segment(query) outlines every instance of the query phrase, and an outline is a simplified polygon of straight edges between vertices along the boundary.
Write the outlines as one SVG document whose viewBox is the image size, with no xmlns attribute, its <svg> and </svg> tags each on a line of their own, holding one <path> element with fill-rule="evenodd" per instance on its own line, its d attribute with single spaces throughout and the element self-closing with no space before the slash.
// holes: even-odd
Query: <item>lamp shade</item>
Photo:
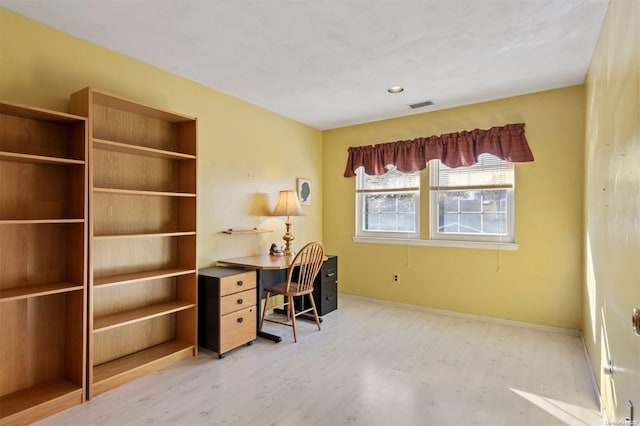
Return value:
<svg viewBox="0 0 640 426">
<path fill-rule="evenodd" d="M 304 214 L 298 199 L 296 191 L 292 190 L 281 190 L 279 194 L 276 206 L 272 214 L 274 216 L 303 216 Z"/>
</svg>

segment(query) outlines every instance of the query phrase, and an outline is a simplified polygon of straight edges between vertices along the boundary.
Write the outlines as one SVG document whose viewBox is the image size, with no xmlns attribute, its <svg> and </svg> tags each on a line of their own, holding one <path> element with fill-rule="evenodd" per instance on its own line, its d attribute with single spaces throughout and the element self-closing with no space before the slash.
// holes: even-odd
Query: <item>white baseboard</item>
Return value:
<svg viewBox="0 0 640 426">
<path fill-rule="evenodd" d="M 603 424 L 606 425 L 610 424 L 600 390 L 597 382 L 596 375 L 596 371 L 593 367 L 585 342 L 584 337 L 581 332 L 581 340 L 583 345 L 583 349 L 584 355 L 586 359 L 587 364 L 591 373 L 590 378 L 592 384 L 593 390 L 597 400 L 601 416 L 602 416 Z"/>
<path fill-rule="evenodd" d="M 383 304 L 427 312 L 463 318 L 514 326 L 542 331 L 551 332 L 579 337 L 583 335 L 577 330 L 562 328 L 506 319 L 494 317 L 472 314 L 433 308 L 374 298 L 343 293 L 339 293 L 338 301 L 343 297 L 370 301 L 370 302 Z"/>
</svg>

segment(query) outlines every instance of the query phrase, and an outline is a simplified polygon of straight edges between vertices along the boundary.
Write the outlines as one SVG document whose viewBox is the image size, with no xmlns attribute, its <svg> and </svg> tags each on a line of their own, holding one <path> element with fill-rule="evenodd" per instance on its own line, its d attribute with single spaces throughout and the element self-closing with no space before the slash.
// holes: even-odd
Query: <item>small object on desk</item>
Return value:
<svg viewBox="0 0 640 426">
<path fill-rule="evenodd" d="M 284 252 L 283 248 L 279 247 L 274 243 L 273 243 L 270 248 L 270 255 L 275 256 L 284 256 Z"/>
</svg>

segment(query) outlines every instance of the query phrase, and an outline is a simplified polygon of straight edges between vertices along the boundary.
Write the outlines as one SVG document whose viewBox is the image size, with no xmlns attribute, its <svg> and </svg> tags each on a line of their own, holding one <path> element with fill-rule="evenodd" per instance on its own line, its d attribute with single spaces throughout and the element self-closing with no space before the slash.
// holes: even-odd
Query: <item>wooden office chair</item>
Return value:
<svg viewBox="0 0 640 426">
<path fill-rule="evenodd" d="M 262 316 L 260 326 L 260 330 L 262 330 L 264 322 L 267 321 L 289 326 L 293 328 L 294 341 L 297 342 L 296 316 L 312 311 L 319 331 L 321 329 L 318 315 L 312 293 L 314 280 L 322 265 L 324 258 L 324 248 L 322 244 L 318 242 L 311 242 L 306 245 L 297 253 L 288 269 L 286 282 L 281 283 L 271 286 L 265 288 L 265 305 L 262 311 Z M 285 299 L 283 303 L 273 306 L 276 307 L 286 307 L 286 322 L 279 321 L 265 318 L 268 307 L 270 297 L 278 295 L 282 295 Z M 308 295 L 311 307 L 296 312 L 294 302 L 294 297 Z M 294 276 L 294 270 L 298 271 Z"/>
</svg>

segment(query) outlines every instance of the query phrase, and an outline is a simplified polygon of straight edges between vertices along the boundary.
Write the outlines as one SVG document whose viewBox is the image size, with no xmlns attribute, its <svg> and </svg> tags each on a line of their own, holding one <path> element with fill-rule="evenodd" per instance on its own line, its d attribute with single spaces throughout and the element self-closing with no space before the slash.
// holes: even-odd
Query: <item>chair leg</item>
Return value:
<svg viewBox="0 0 640 426">
<path fill-rule="evenodd" d="M 259 331 L 262 331 L 263 326 L 267 309 L 270 295 L 271 294 L 267 291 L 265 295 L 265 300 L 264 305 L 262 311 L 261 321 L 260 324 Z M 260 301 L 257 303 L 261 303 Z"/>
<path fill-rule="evenodd" d="M 290 314 L 291 316 L 290 306 L 288 302 L 286 302 L 286 297 L 285 295 L 284 309 L 285 314 L 286 316 L 286 320 L 287 322 L 290 321 Z"/>
<path fill-rule="evenodd" d="M 315 302 L 311 293 L 308 294 L 312 308 L 316 323 L 318 327 L 318 330 L 321 330 L 319 318 L 316 307 Z"/>
<path fill-rule="evenodd" d="M 297 336 L 296 319 L 295 310 L 293 300 L 293 296 L 288 296 L 289 308 L 290 316 L 291 316 L 293 332 L 294 336 L 294 342 L 298 343 L 297 342 Z"/>
</svg>

